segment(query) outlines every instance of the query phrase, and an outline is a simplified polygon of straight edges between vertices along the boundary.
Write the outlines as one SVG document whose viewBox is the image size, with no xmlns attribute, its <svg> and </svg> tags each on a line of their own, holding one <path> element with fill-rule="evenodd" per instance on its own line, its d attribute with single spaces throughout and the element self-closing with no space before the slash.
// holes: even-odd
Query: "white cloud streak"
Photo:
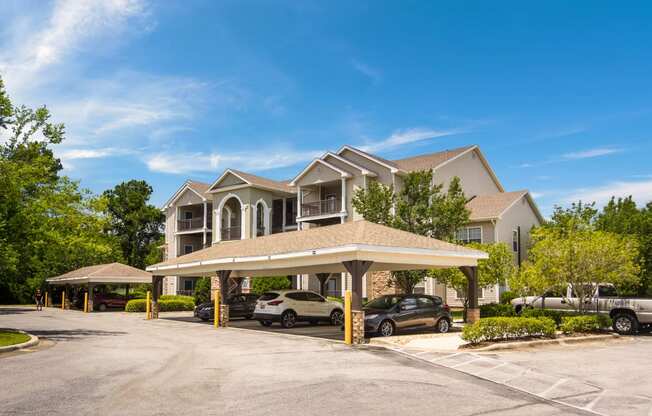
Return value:
<svg viewBox="0 0 652 416">
<path fill-rule="evenodd" d="M 575 202 L 580 200 L 586 202 L 596 202 L 598 206 L 603 205 L 609 201 L 612 196 L 619 197 L 626 197 L 631 195 L 638 204 L 645 204 L 652 201 L 652 180 L 646 180 L 642 181 L 615 181 L 595 187 L 578 189 L 570 193 L 563 201 L 567 203 Z"/>
<path fill-rule="evenodd" d="M 400 146 L 435 138 L 449 136 L 463 133 L 466 131 L 462 129 L 438 130 L 427 128 L 410 128 L 412 129 L 399 130 L 395 131 L 388 137 L 382 140 L 366 144 L 359 147 L 363 150 L 370 152 L 376 152 L 394 149 Z"/>
<path fill-rule="evenodd" d="M 604 147 L 600 148 L 595 148 L 582 151 L 567 153 L 562 155 L 562 158 L 568 160 L 574 160 L 592 158 L 609 155 L 615 153 L 619 153 L 623 151 L 623 149 L 613 148 L 607 148 Z"/>
<path fill-rule="evenodd" d="M 377 69 L 372 67 L 367 64 L 356 59 L 353 59 L 351 62 L 352 67 L 357 71 L 363 75 L 371 80 L 374 84 L 380 82 L 382 78 L 382 73 Z"/>
</svg>

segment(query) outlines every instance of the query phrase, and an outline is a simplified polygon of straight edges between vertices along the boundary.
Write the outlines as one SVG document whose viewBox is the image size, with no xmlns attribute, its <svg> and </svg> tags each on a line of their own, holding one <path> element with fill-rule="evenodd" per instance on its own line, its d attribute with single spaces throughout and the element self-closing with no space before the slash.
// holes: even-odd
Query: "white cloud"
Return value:
<svg viewBox="0 0 652 416">
<path fill-rule="evenodd" d="M 278 150 L 272 151 L 263 149 L 248 153 L 217 153 L 193 152 L 189 153 L 173 152 L 161 152 L 144 158 L 147 166 L 151 171 L 174 174 L 200 173 L 205 172 L 216 173 L 229 167 L 246 171 L 262 171 L 291 166 L 311 160 L 322 155 L 324 151 L 304 151 Z"/>
<path fill-rule="evenodd" d="M 460 129 L 437 130 L 428 128 L 410 128 L 412 129 L 398 130 L 394 132 L 388 137 L 380 141 L 369 143 L 359 147 L 363 150 L 370 152 L 377 152 L 392 149 L 404 145 L 435 138 L 447 136 L 464 133 L 466 130 Z"/>
<path fill-rule="evenodd" d="M 118 149 L 112 148 L 100 148 L 98 149 L 68 149 L 58 152 L 57 151 L 57 156 L 62 159 L 66 160 L 83 159 L 87 159 L 104 158 L 125 152 Z"/>
<path fill-rule="evenodd" d="M 601 147 L 602 148 L 596 148 L 575 152 L 567 153 L 562 155 L 562 158 L 568 160 L 572 160 L 592 158 L 618 153 L 623 151 L 622 149 Z"/>
<path fill-rule="evenodd" d="M 619 197 L 626 197 L 631 195 L 636 202 L 640 204 L 645 204 L 652 201 L 652 180 L 646 180 L 644 181 L 616 181 L 590 188 L 584 188 L 573 191 L 564 199 L 566 203 L 575 202 L 579 200 L 586 202 L 596 202 L 599 207 L 609 201 L 612 196 Z"/>
<path fill-rule="evenodd" d="M 545 196 L 545 193 L 541 192 L 530 192 L 531 197 L 537 199 L 535 198 L 539 198 Z"/>
<path fill-rule="evenodd" d="M 352 59 L 351 63 L 354 69 L 372 80 L 373 83 L 378 83 L 382 78 L 382 73 L 377 69 L 372 67 L 367 64 L 356 59 Z"/>
</svg>

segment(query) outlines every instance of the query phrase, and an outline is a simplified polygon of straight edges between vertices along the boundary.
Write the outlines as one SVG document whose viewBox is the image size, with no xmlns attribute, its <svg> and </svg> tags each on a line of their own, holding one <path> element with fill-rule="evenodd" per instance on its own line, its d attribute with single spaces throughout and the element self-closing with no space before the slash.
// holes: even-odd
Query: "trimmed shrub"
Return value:
<svg viewBox="0 0 652 416">
<path fill-rule="evenodd" d="M 146 299 L 133 299 L 128 301 L 125 307 L 125 311 L 128 312 L 145 312 L 146 310 Z"/>
<path fill-rule="evenodd" d="M 496 341 L 523 338 L 526 337 L 554 337 L 556 329 L 555 323 L 552 319 L 544 317 L 540 318 L 506 317 L 494 317 L 490 318 L 483 318 L 473 324 L 465 326 L 462 333 L 461 338 L 473 344 L 486 341 Z"/>
<path fill-rule="evenodd" d="M 273 276 L 269 277 L 256 277 L 252 278 L 251 285 L 251 292 L 255 294 L 260 295 L 268 291 L 275 290 L 282 290 L 291 288 L 291 283 L 290 279 L 286 276 Z"/>
<path fill-rule="evenodd" d="M 500 304 L 511 304 L 511 301 L 516 298 L 519 297 L 517 293 L 512 291 L 506 291 L 500 294 L 500 301 L 499 299 Z"/>
<path fill-rule="evenodd" d="M 579 333 L 585 333 L 598 332 L 604 328 L 611 326 L 611 319 L 604 315 L 581 315 L 577 316 L 566 316 L 562 317 L 562 321 L 559 329 L 566 334 Z"/>
<path fill-rule="evenodd" d="M 491 304 L 480 305 L 480 318 L 491 317 L 507 317 L 516 316 L 515 310 L 511 304 L 501 304 L 491 303 Z"/>
<path fill-rule="evenodd" d="M 578 314 L 571 312 L 565 312 L 553 310 L 537 308 L 524 308 L 521 313 L 521 317 L 534 318 L 547 317 L 554 320 L 556 325 L 559 326 L 561 323 L 563 316 L 573 316 Z"/>
<path fill-rule="evenodd" d="M 167 301 L 172 300 L 179 301 L 190 302 L 194 303 L 194 297 L 192 296 L 178 295 L 163 295 L 158 299 L 161 301 Z"/>
<path fill-rule="evenodd" d="M 209 302 L 211 297 L 211 281 L 210 277 L 201 277 L 197 282 L 195 286 L 194 302 L 197 305 L 204 303 Z"/>
</svg>

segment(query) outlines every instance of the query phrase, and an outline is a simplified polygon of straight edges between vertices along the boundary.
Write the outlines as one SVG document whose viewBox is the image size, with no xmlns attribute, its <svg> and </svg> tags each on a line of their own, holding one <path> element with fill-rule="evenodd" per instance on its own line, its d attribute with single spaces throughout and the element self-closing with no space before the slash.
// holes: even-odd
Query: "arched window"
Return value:
<svg viewBox="0 0 652 416">
<path fill-rule="evenodd" d="M 265 206 L 261 203 L 259 202 L 256 206 L 256 234 L 257 236 L 261 236 L 265 235 Z"/>
</svg>

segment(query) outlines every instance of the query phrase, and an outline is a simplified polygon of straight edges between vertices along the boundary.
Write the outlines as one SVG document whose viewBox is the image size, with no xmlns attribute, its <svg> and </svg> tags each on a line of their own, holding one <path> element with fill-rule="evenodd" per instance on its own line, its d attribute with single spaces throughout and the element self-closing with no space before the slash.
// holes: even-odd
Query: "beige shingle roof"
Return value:
<svg viewBox="0 0 652 416">
<path fill-rule="evenodd" d="M 188 180 L 187 183 L 189 187 L 198 193 L 207 198 L 209 198 L 209 194 L 207 192 L 210 186 L 210 184 L 192 180 Z"/>
<path fill-rule="evenodd" d="M 396 160 L 392 162 L 401 169 L 408 172 L 420 170 L 428 170 L 433 168 L 448 160 L 453 158 L 474 147 L 474 145 L 443 151 Z"/>
<path fill-rule="evenodd" d="M 84 267 L 66 273 L 62 275 L 46 279 L 50 283 L 86 283 L 90 282 L 117 283 L 151 283 L 152 276 L 149 272 L 130 266 L 116 262 L 112 263 Z"/>
<path fill-rule="evenodd" d="M 289 181 L 278 181 L 234 169 L 229 169 L 230 171 L 239 176 L 246 181 L 255 186 L 260 186 L 265 188 L 278 190 L 283 192 L 292 193 L 296 193 L 296 190 L 289 185 Z"/>
<path fill-rule="evenodd" d="M 283 254 L 302 252 L 353 245 L 375 246 L 402 249 L 431 250 L 441 252 L 446 252 L 451 255 L 475 255 L 484 256 L 482 252 L 428 237 L 422 236 L 362 220 L 340 224 L 313 228 L 305 230 L 280 233 L 251 239 L 221 242 L 205 249 L 198 251 L 154 265 L 154 267 L 187 263 L 192 263 L 210 260 L 260 256 L 264 257 Z"/>
<path fill-rule="evenodd" d="M 509 207 L 518 200 L 529 193 L 527 190 L 522 190 L 518 191 L 498 193 L 494 194 L 477 196 L 470 200 L 465 206 L 471 211 L 470 220 L 472 221 L 482 219 L 493 219 L 497 218 Z"/>
</svg>

